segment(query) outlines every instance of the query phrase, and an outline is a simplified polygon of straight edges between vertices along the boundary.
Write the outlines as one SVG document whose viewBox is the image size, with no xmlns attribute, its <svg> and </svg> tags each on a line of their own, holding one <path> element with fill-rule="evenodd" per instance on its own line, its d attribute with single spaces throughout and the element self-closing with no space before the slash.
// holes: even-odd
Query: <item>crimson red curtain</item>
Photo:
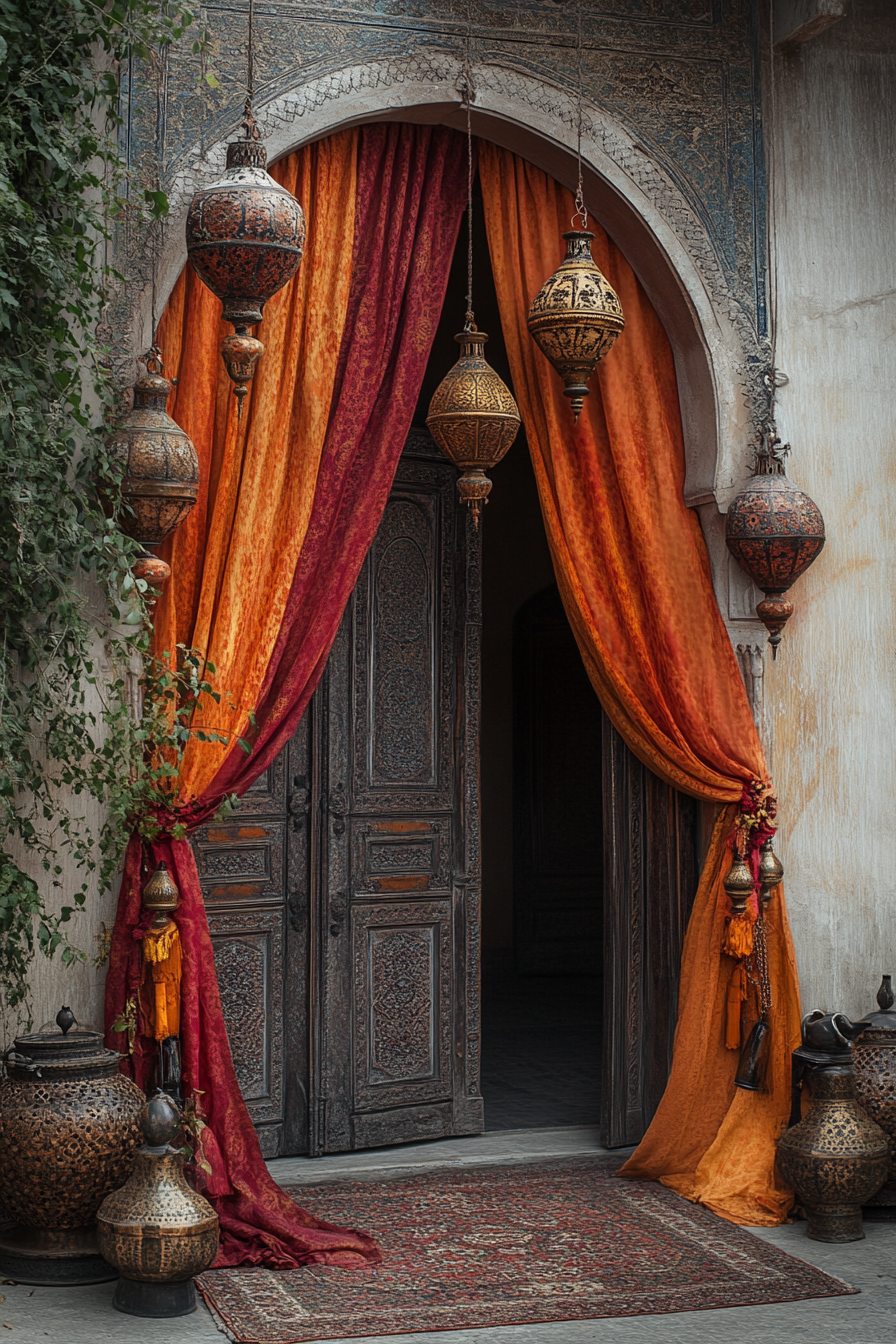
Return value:
<svg viewBox="0 0 896 1344">
<path fill-rule="evenodd" d="M 442 128 L 379 124 L 361 130 L 351 289 L 331 410 L 309 524 L 255 718 L 251 753 L 233 748 L 208 788 L 176 815 L 159 813 L 162 836 L 148 845 L 133 836 L 127 853 L 106 986 L 106 1026 L 112 1043 L 125 1050 L 125 1036 L 110 1029 L 129 999 L 138 995 L 142 968 L 140 893 L 151 866 L 166 860 L 181 891 L 177 920 L 183 947 L 181 1035 L 186 1088 L 196 1094 L 207 1119 L 206 1142 L 214 1173 L 204 1184 L 221 1220 L 221 1249 L 215 1265 L 257 1265 L 286 1269 L 309 1263 L 354 1264 L 379 1258 L 374 1243 L 364 1234 L 335 1229 L 297 1208 L 269 1176 L 237 1082 L 226 1033 L 201 889 L 192 848 L 171 833 L 175 824 L 199 825 L 213 814 L 226 793 L 244 793 L 291 736 L 320 677 L 347 602 L 382 515 L 414 410 L 443 301 L 464 203 L 467 149 L 463 137 Z M 136 1081 L 146 1083 L 153 1055 L 152 1040 L 140 1035 L 131 1058 Z"/>
</svg>

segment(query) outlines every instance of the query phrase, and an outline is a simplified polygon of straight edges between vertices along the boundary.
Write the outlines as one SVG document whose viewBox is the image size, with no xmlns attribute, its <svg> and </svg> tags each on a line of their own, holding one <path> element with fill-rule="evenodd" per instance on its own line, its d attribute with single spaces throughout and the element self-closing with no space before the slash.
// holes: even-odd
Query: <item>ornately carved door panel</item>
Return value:
<svg viewBox="0 0 896 1344">
<path fill-rule="evenodd" d="M 193 841 L 207 911 L 224 1014 L 238 1079 L 266 1157 L 305 1150 L 307 1140 L 307 1046 L 305 984 L 307 976 L 308 810 L 308 722 L 304 722 L 289 745 L 245 794 L 240 811 L 233 819 L 200 828 Z"/>
<path fill-rule="evenodd" d="M 482 1130 L 483 1110 L 478 1084 L 478 940 L 479 936 L 478 763 L 479 537 L 456 502 L 456 475 L 425 434 L 411 434 L 386 512 L 346 613 L 315 702 L 314 752 L 319 764 L 314 866 L 318 894 L 312 906 L 313 1021 L 310 1152 L 339 1151 Z"/>
</svg>

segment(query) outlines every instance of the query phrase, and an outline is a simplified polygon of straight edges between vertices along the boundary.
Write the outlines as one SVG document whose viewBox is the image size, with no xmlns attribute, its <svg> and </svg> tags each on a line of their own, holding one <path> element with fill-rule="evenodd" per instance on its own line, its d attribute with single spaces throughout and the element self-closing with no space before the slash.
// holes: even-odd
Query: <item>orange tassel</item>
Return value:
<svg viewBox="0 0 896 1344">
<path fill-rule="evenodd" d="M 749 912 L 745 911 L 737 915 L 728 918 L 722 949 L 725 954 L 739 960 L 750 955 L 753 950 L 753 921 Z"/>
<path fill-rule="evenodd" d="M 170 919 L 162 930 L 149 930 L 143 939 L 144 973 L 141 1000 L 145 1015 L 152 1024 L 154 1036 L 158 1041 L 180 1033 L 180 993 L 182 970 L 182 955 L 180 937 L 176 924 Z"/>
</svg>

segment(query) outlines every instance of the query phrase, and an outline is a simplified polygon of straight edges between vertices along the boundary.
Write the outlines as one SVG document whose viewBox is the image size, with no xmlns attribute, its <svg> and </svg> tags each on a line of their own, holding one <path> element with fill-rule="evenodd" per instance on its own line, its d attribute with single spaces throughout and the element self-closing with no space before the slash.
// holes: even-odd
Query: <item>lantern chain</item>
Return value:
<svg viewBox="0 0 896 1344">
<path fill-rule="evenodd" d="M 584 203 L 582 156 L 583 104 L 583 42 L 582 19 L 582 0 L 577 0 L 577 24 L 576 47 L 577 73 L 577 185 L 575 200 L 576 209 L 571 221 L 572 226 L 576 228 L 576 220 L 580 219 L 582 230 L 587 229 L 588 217 Z"/>
<path fill-rule="evenodd" d="M 758 990 L 761 1016 L 766 1022 L 773 1005 L 768 957 L 766 922 L 761 914 L 754 927 L 754 940 L 753 951 L 748 961 L 748 977 Z"/>
<path fill-rule="evenodd" d="M 254 0 L 249 0 L 248 19 L 247 66 L 246 89 L 246 119 L 251 120 L 255 89 L 254 64 Z"/>
<path fill-rule="evenodd" d="M 468 190 L 467 211 L 467 284 L 466 309 L 464 331 L 475 330 L 475 315 L 473 309 L 473 161 L 471 115 L 471 105 L 475 95 L 472 70 L 472 0 L 467 0 L 467 28 L 462 78 L 466 115 L 468 162 L 467 185 Z"/>
</svg>

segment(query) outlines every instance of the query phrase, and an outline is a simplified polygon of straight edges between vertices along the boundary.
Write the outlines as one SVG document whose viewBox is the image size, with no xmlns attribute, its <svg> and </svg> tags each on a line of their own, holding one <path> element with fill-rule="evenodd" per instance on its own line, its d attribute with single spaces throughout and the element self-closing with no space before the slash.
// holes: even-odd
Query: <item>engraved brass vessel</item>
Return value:
<svg viewBox="0 0 896 1344">
<path fill-rule="evenodd" d="M 217 1253 L 220 1232 L 217 1215 L 209 1202 L 189 1186 L 183 1174 L 184 1152 L 173 1144 L 181 1132 L 181 1118 L 176 1106 L 166 1095 L 160 1092 L 144 1107 L 140 1120 L 144 1141 L 138 1151 L 135 1167 L 126 1185 L 105 1198 L 97 1219 L 99 1244 L 105 1258 L 120 1271 L 121 1279 L 112 1304 L 127 1314 L 151 1317 L 167 1317 L 187 1314 L 197 1307 L 192 1277 L 210 1266 Z"/>
<path fill-rule="evenodd" d="M 16 1224 L 0 1231 L 0 1274 L 24 1283 L 65 1284 L 104 1282 L 116 1276 L 101 1257 L 96 1240 L 95 1215 L 104 1197 L 127 1179 L 134 1165 L 140 1135 L 137 1122 L 145 1098 L 138 1085 L 118 1073 L 119 1054 L 103 1047 L 101 1033 L 72 1026 L 70 1010 L 62 1009 L 57 1019 L 67 1030 L 46 1030 L 19 1038 L 5 1059 L 6 1076 L 0 1083 L 0 1203 Z"/>
<path fill-rule="evenodd" d="M 884 974 L 877 996 L 878 1012 L 869 1015 L 866 1029 L 855 1043 L 854 1052 L 857 1097 L 866 1112 L 881 1128 L 887 1136 L 889 1151 L 887 1182 L 878 1193 L 865 1202 L 882 1217 L 896 1217 L 896 1015 L 891 977 Z"/>
<path fill-rule="evenodd" d="M 472 326 L 454 337 L 461 347 L 459 359 L 437 388 L 430 403 L 426 424 L 435 441 L 462 473 L 458 481 L 458 494 L 471 510 L 476 524 L 493 484 L 484 472 L 501 460 L 514 442 L 521 423 L 518 409 L 512 394 L 484 356 L 484 346 L 490 337 Z"/>
<path fill-rule="evenodd" d="M 887 1178 L 889 1152 L 886 1134 L 866 1113 L 857 1100 L 852 1042 L 867 1027 L 865 1022 L 852 1023 L 841 1014 L 824 1014 L 817 1010 L 803 1018 L 801 1047 L 793 1052 L 794 1078 L 808 1088 L 810 1104 L 806 1115 L 788 1128 L 778 1143 L 777 1164 L 782 1177 L 793 1189 L 808 1218 L 807 1234 L 811 1239 L 828 1242 L 847 1242 L 864 1238 L 861 1206 L 878 1192 Z M 800 1113 L 796 1100 L 793 1119 Z"/>
<path fill-rule="evenodd" d="M 199 462 L 196 450 L 190 438 L 167 414 L 165 405 L 172 386 L 160 371 L 161 362 L 156 352 L 150 352 L 146 359 L 148 374 L 135 383 L 133 409 L 109 438 L 107 447 L 123 468 L 121 492 L 127 508 L 121 520 L 122 531 L 147 547 L 157 547 L 185 519 L 195 504 L 199 487 Z M 153 582 L 153 575 L 146 574 L 147 581 Z M 162 583 L 167 576 L 159 572 Z"/>
<path fill-rule="evenodd" d="M 588 229 L 566 231 L 567 254 L 557 271 L 547 280 L 532 302 L 527 319 L 529 332 L 564 382 L 564 395 L 569 398 L 576 422 L 589 391 L 588 381 L 597 365 L 610 351 L 624 328 L 624 316 L 619 298 L 592 259 L 590 244 L 595 235 Z"/>
</svg>

